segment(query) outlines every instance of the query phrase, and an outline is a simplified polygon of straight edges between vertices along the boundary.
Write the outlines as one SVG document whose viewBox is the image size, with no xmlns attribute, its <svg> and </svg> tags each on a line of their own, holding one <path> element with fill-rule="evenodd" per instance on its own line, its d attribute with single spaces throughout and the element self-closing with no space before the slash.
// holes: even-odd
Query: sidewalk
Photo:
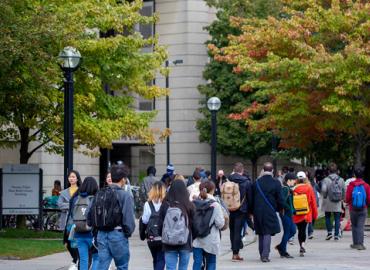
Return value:
<svg viewBox="0 0 370 270">
<path fill-rule="evenodd" d="M 306 256 L 302 258 L 298 256 L 298 244 L 288 246 L 288 251 L 296 258 L 292 259 L 281 259 L 273 248 L 279 241 L 281 237 L 280 235 L 273 237 L 272 251 L 270 257 L 271 263 L 261 263 L 259 259 L 257 243 L 250 244 L 241 251 L 241 255 L 245 261 L 239 263 L 231 262 L 229 236 L 228 232 L 223 232 L 222 239 L 222 253 L 218 258 L 218 270 L 243 270 L 254 269 L 279 270 L 284 269 L 293 270 L 305 270 L 309 269 L 322 270 L 362 270 L 369 269 L 369 250 L 361 251 L 351 250 L 349 246 L 351 242 L 351 232 L 345 232 L 343 239 L 337 242 L 333 240 L 329 241 L 325 241 L 326 231 L 316 231 L 314 240 L 309 240 L 306 246 L 307 252 Z M 67 253 L 60 253 L 30 260 L 20 261 L 8 261 L 0 260 L 0 270 L 67 270 L 70 262 L 70 259 Z M 131 259 L 130 262 L 130 270 L 148 270 L 152 269 L 151 256 L 145 242 L 140 241 L 136 229 L 136 233 L 130 240 Z M 370 233 L 365 239 L 365 245 L 370 248 Z M 192 263 L 191 261 L 188 269 L 191 269 Z"/>
</svg>

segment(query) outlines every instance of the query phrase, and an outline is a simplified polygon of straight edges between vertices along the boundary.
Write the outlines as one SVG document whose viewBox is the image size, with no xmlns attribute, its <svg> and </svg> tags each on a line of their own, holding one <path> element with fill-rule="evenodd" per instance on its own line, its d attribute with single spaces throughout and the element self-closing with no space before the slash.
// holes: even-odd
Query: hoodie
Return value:
<svg viewBox="0 0 370 270">
<path fill-rule="evenodd" d="M 364 206 L 364 208 L 367 208 L 370 204 L 370 186 L 363 180 L 358 178 L 351 182 L 350 183 L 346 192 L 346 203 L 349 204 L 350 210 L 351 211 L 353 210 L 352 203 L 352 193 L 354 189 L 355 186 L 364 185 L 366 194 L 367 205 Z"/>
<path fill-rule="evenodd" d="M 241 202 L 244 198 L 244 201 L 239 210 L 244 213 L 249 213 L 251 212 L 250 205 L 251 207 L 252 193 L 252 184 L 250 179 L 243 175 L 241 175 L 237 173 L 234 173 L 230 175 L 228 179 L 233 182 L 237 183 L 239 186 L 240 194 L 240 198 Z"/>
</svg>

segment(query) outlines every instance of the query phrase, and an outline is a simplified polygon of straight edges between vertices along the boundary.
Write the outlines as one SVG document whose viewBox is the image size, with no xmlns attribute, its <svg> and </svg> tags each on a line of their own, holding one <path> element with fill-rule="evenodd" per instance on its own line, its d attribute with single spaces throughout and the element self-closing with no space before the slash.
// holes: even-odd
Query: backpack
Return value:
<svg viewBox="0 0 370 270">
<path fill-rule="evenodd" d="M 230 181 L 226 181 L 221 187 L 221 196 L 229 211 L 235 211 L 239 209 L 242 203 L 240 201 L 240 193 L 239 186 L 237 183 Z"/>
<path fill-rule="evenodd" d="M 169 245 L 182 245 L 186 244 L 189 236 L 188 218 L 178 206 L 168 208 L 164 219 L 162 231 L 162 243 Z"/>
<path fill-rule="evenodd" d="M 293 206 L 295 210 L 295 215 L 306 215 L 308 212 L 309 214 L 309 206 L 308 199 L 306 194 L 299 194 L 295 192 L 294 191 L 293 198 Z"/>
<path fill-rule="evenodd" d="M 75 204 L 72 211 L 73 222 L 75 225 L 75 227 L 74 231 L 80 233 L 88 232 L 91 231 L 91 227 L 87 225 L 87 217 L 89 205 L 93 197 L 94 196 L 89 196 L 83 197 L 79 195 Z"/>
<path fill-rule="evenodd" d="M 330 181 L 331 179 L 332 181 L 328 188 L 328 197 L 331 202 L 339 202 L 342 200 L 343 196 L 342 188 L 340 184 L 339 183 L 339 178 L 337 177 L 333 179 L 329 177 Z"/>
<path fill-rule="evenodd" d="M 152 201 L 148 202 L 151 210 L 151 215 L 147 224 L 146 229 L 145 231 L 147 240 L 149 245 L 161 245 L 161 240 L 162 220 L 160 215 L 160 211 L 156 211 L 154 205 Z"/>
<path fill-rule="evenodd" d="M 352 207 L 355 209 L 362 209 L 366 206 L 366 202 L 367 198 L 365 188 L 363 184 L 360 185 L 356 186 L 355 186 L 352 193 Z"/>
<path fill-rule="evenodd" d="M 216 202 L 213 200 L 206 201 L 197 199 L 199 200 L 194 200 L 193 202 L 195 206 L 195 211 L 192 225 L 193 239 L 198 238 L 203 238 L 209 235 L 211 231 L 211 227 L 215 224 L 210 224 L 212 216 L 214 211 L 214 207 L 212 207 L 212 203 Z"/>
<path fill-rule="evenodd" d="M 96 195 L 90 212 L 91 214 L 92 226 L 95 227 L 99 230 L 106 231 L 112 231 L 116 226 L 121 226 L 122 222 L 122 209 L 119 203 L 117 191 L 109 186 L 98 191 Z"/>
</svg>

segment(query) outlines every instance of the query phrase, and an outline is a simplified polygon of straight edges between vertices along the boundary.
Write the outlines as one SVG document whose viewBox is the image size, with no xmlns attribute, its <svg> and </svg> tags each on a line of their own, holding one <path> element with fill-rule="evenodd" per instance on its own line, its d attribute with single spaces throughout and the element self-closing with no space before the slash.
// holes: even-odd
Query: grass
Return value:
<svg viewBox="0 0 370 270">
<path fill-rule="evenodd" d="M 7 228 L 0 232 L 0 258 L 5 259 L 28 259 L 48 255 L 59 252 L 65 251 L 65 248 L 62 242 L 62 232 L 44 231 L 37 231 L 25 229 L 13 229 Z"/>
<path fill-rule="evenodd" d="M 15 259 L 28 259 L 48 255 L 59 252 L 65 251 L 65 248 L 61 241 L 62 240 L 42 240 L 20 239 L 4 238 L 0 238 L 0 257 L 4 258 Z"/>
</svg>

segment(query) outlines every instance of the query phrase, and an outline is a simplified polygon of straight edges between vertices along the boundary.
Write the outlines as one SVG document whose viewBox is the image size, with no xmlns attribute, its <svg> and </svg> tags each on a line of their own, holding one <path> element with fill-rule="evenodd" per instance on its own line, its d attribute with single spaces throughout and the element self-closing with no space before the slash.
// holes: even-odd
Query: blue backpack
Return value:
<svg viewBox="0 0 370 270">
<path fill-rule="evenodd" d="M 366 193 L 364 185 L 363 184 L 361 185 L 355 186 L 352 193 L 352 204 L 353 208 L 358 209 L 363 209 L 366 205 Z"/>
</svg>

